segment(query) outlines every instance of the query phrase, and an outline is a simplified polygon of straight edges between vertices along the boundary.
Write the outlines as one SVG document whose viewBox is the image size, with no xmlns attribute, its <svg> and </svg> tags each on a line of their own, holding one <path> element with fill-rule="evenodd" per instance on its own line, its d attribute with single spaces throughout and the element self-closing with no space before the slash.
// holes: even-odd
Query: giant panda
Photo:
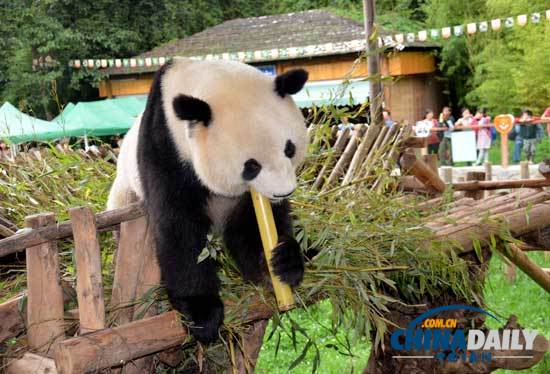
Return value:
<svg viewBox="0 0 550 374">
<path fill-rule="evenodd" d="M 198 257 L 207 242 L 207 234 L 212 231 L 219 232 L 245 280 L 265 285 L 269 276 L 249 189 L 253 187 L 271 201 L 279 238 L 272 260 L 273 271 L 285 283 L 295 287 L 302 281 L 304 264 L 300 248 L 293 235 L 288 198 L 297 186 L 295 170 L 304 158 L 306 147 L 306 128 L 304 118 L 290 96 L 301 90 L 308 78 L 306 70 L 297 69 L 272 77 L 247 64 L 224 61 L 203 61 L 175 58 L 156 73 L 144 112 L 124 138 L 117 165 L 117 174 L 108 199 L 108 210 L 123 206 L 128 192 L 132 191 L 143 200 L 152 226 L 161 274 L 171 304 L 189 322 L 191 334 L 201 343 L 216 341 L 224 315 L 215 263 L 210 257 L 198 264 Z"/>
</svg>

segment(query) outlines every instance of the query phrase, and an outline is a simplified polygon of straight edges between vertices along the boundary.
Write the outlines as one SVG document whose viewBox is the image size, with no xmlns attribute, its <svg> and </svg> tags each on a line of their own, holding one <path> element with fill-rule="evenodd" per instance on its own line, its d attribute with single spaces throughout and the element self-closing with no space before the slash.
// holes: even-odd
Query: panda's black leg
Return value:
<svg viewBox="0 0 550 374">
<path fill-rule="evenodd" d="M 224 232 L 224 241 L 245 279 L 257 283 L 269 282 L 269 277 L 257 222 L 250 195 L 246 194 L 228 218 Z M 272 204 L 273 211 L 279 237 L 279 243 L 274 252 L 272 263 L 275 273 L 285 282 L 293 286 L 298 285 L 303 277 L 304 267 L 303 258 L 298 244 L 293 237 L 290 209 L 287 200 L 277 204 Z"/>
<path fill-rule="evenodd" d="M 219 328 L 224 318 L 223 304 L 219 296 L 219 280 L 216 273 L 216 264 L 212 259 L 208 258 L 197 264 L 198 257 L 207 242 L 207 235 L 210 224 L 209 219 L 197 211 L 192 214 L 186 209 L 178 210 L 164 206 L 160 222 L 156 226 L 157 256 L 161 270 L 162 279 L 167 291 L 169 299 L 173 307 L 182 314 L 187 321 L 191 322 L 190 330 L 193 336 L 202 343 L 209 343 L 217 339 Z"/>
</svg>

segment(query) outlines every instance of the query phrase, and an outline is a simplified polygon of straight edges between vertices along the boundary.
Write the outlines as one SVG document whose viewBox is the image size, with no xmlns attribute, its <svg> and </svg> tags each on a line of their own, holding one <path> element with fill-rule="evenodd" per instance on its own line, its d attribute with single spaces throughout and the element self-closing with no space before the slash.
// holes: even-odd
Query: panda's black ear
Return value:
<svg viewBox="0 0 550 374">
<path fill-rule="evenodd" d="M 277 75 L 275 79 L 275 90 L 279 96 L 283 97 L 287 94 L 295 94 L 301 90 L 306 82 L 308 78 L 308 72 L 303 69 L 293 69 L 284 73 Z"/>
<path fill-rule="evenodd" d="M 211 109 L 209 105 L 205 102 L 199 99 L 189 96 L 181 94 L 177 96 L 173 99 L 173 108 L 176 114 L 179 119 L 184 120 L 195 122 L 202 122 L 204 126 L 208 126 L 212 117 Z"/>
</svg>

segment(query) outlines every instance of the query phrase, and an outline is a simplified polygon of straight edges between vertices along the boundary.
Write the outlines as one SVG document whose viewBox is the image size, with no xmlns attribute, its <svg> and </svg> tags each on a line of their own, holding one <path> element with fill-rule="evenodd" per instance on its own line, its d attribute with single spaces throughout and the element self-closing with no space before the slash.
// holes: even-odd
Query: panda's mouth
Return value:
<svg viewBox="0 0 550 374">
<path fill-rule="evenodd" d="M 292 191 L 289 193 L 281 195 L 277 195 L 275 194 L 274 193 L 273 198 L 278 199 L 283 199 L 288 197 L 295 191 Z"/>
</svg>

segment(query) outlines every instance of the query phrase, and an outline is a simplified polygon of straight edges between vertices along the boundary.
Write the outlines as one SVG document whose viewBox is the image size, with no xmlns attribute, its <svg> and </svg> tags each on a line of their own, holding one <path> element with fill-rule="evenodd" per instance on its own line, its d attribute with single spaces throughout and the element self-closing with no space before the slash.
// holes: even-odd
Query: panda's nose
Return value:
<svg viewBox="0 0 550 374">
<path fill-rule="evenodd" d="M 286 194 L 278 195 L 276 194 L 272 195 L 276 198 L 285 198 L 290 196 L 295 190 L 295 187 L 293 190 Z"/>
</svg>

